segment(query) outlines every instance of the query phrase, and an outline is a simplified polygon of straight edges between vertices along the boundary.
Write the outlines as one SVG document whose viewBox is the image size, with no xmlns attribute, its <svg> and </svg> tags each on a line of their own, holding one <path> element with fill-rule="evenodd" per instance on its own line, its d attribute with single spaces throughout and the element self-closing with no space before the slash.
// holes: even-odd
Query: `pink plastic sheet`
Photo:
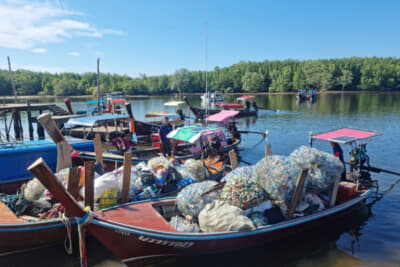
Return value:
<svg viewBox="0 0 400 267">
<path fill-rule="evenodd" d="M 345 143 L 348 142 L 364 139 L 372 137 L 378 135 L 374 132 L 372 132 L 357 130 L 346 128 L 342 128 L 342 129 L 320 134 L 313 136 L 313 138 L 328 141 L 336 141 Z"/>
</svg>

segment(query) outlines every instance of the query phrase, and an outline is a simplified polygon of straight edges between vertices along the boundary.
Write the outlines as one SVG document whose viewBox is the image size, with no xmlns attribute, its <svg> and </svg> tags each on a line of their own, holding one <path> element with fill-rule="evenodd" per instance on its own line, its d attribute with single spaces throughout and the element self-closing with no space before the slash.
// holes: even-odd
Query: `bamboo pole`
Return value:
<svg viewBox="0 0 400 267">
<path fill-rule="evenodd" d="M 132 161 L 132 153 L 130 152 L 126 152 L 125 154 L 124 152 L 124 157 L 123 176 L 122 186 L 121 201 L 123 203 L 125 203 L 129 201 L 130 181 Z"/>
</svg>

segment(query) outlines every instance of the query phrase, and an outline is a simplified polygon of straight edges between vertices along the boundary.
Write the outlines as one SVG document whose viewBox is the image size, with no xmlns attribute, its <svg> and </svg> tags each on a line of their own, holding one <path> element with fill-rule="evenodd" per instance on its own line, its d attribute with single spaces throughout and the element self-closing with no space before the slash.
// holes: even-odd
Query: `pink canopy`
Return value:
<svg viewBox="0 0 400 267">
<path fill-rule="evenodd" d="M 218 113 L 211 115 L 205 119 L 208 121 L 211 122 L 223 122 L 235 116 L 240 112 L 236 110 L 223 110 Z"/>
<path fill-rule="evenodd" d="M 314 139 L 318 139 L 328 141 L 342 143 L 347 143 L 369 138 L 377 135 L 377 133 L 368 131 L 364 131 L 346 128 L 342 128 L 337 130 L 320 134 L 313 136 Z"/>
</svg>

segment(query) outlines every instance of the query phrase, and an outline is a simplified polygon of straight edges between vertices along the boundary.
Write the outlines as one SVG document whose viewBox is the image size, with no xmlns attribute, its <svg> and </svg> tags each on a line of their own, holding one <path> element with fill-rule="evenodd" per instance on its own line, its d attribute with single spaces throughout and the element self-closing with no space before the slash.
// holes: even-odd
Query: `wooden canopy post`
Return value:
<svg viewBox="0 0 400 267">
<path fill-rule="evenodd" d="M 27 102 L 27 115 L 29 131 L 29 136 L 30 140 L 34 140 L 33 132 L 34 130 L 33 131 L 33 127 L 31 111 L 30 105 L 31 106 L 29 99 Z"/>
<path fill-rule="evenodd" d="M 229 157 L 231 168 L 232 170 L 237 168 L 238 166 L 238 162 L 237 155 L 234 149 L 233 149 L 229 151 Z"/>
<path fill-rule="evenodd" d="M 308 169 L 303 169 L 297 181 L 295 192 L 291 203 L 289 209 L 288 215 L 288 219 L 291 219 L 295 211 L 301 195 L 304 185 L 308 173 Z"/>
<path fill-rule="evenodd" d="M 337 195 L 339 186 L 341 179 L 340 175 L 339 177 L 337 177 L 334 183 L 333 188 L 332 194 L 331 196 L 330 207 L 334 207 L 336 203 Z"/>
<path fill-rule="evenodd" d="M 271 144 L 267 144 L 265 148 L 265 156 L 271 156 L 272 155 L 271 148 Z"/>
<path fill-rule="evenodd" d="M 77 217 L 81 217 L 85 215 L 85 211 L 84 211 L 73 197 L 67 192 L 62 184 L 58 181 L 56 176 L 52 172 L 42 158 L 40 158 L 32 164 L 28 169 L 55 197 L 71 214 L 73 216 Z"/>
<path fill-rule="evenodd" d="M 129 201 L 130 181 L 131 175 L 132 157 L 132 153 L 130 152 L 126 152 L 125 154 L 124 152 L 123 175 L 122 188 L 121 199 L 121 203 L 125 203 Z"/>
<path fill-rule="evenodd" d="M 104 170 L 103 152 L 102 144 L 101 140 L 101 136 L 98 132 L 97 134 L 96 132 L 94 142 L 95 148 L 96 162 L 100 163 Z"/>
<path fill-rule="evenodd" d="M 67 189 L 68 191 L 74 199 L 78 199 L 77 198 L 79 194 L 79 188 L 80 174 L 81 172 L 79 167 L 74 167 L 76 168 L 71 168 L 69 169 L 69 173 Z M 66 216 L 69 217 L 70 215 L 69 211 L 67 209 L 66 212 Z"/>
<path fill-rule="evenodd" d="M 85 173 L 85 190 L 84 188 L 85 194 L 85 200 L 84 198 L 85 207 L 89 206 L 91 210 L 93 210 L 94 200 L 94 162 L 92 161 L 88 161 L 84 163 Z"/>
</svg>

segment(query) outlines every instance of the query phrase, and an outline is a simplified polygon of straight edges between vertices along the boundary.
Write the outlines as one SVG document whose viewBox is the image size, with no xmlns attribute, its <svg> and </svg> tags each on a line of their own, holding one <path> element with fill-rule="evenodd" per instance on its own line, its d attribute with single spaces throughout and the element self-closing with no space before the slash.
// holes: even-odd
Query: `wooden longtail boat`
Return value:
<svg viewBox="0 0 400 267">
<path fill-rule="evenodd" d="M 210 115 L 215 114 L 221 111 L 221 109 L 208 109 L 206 112 L 206 109 L 195 107 L 190 105 L 190 103 L 186 97 L 184 97 L 184 99 L 187 104 L 192 112 L 196 117 L 200 119 L 205 118 L 205 116 Z M 239 113 L 236 117 L 239 118 L 246 117 L 257 116 L 258 114 L 258 110 L 257 108 L 255 109 L 236 109 L 240 112 Z"/>
<path fill-rule="evenodd" d="M 176 230 L 166 221 L 175 214 L 175 198 L 153 201 L 146 201 L 122 205 L 98 212 L 93 213 L 84 211 L 80 205 L 69 195 L 48 168 L 43 160 L 39 158 L 29 169 L 56 197 L 72 215 L 82 218 L 80 222 L 92 235 L 124 262 L 128 262 L 141 259 L 171 256 L 183 256 L 216 253 L 238 250 L 269 243 L 293 236 L 299 233 L 310 230 L 315 226 L 321 226 L 326 225 L 329 231 L 329 223 L 351 212 L 368 197 L 370 190 L 361 190 L 358 195 L 349 200 L 311 215 L 301 217 L 266 226 L 260 227 L 253 231 L 245 232 L 234 231 L 213 233 L 183 233 Z"/>
</svg>

